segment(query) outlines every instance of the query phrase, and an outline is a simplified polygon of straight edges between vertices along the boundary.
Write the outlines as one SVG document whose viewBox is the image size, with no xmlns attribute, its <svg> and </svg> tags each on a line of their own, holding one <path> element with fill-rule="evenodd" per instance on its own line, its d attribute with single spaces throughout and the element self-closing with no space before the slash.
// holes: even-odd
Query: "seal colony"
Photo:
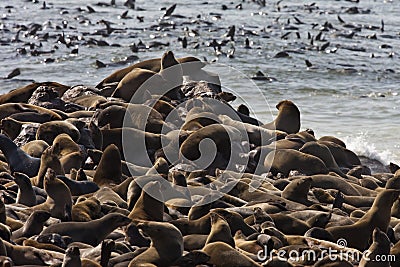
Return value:
<svg viewBox="0 0 400 267">
<path fill-rule="evenodd" d="M 400 266 L 400 167 L 392 162 L 386 173 L 373 173 L 343 141 L 331 136 L 319 137 L 310 129 L 302 130 L 300 109 L 289 99 L 277 103 L 278 114 L 273 122 L 261 122 L 251 116 L 247 107 L 241 104 L 237 110 L 230 103 L 236 96 L 223 90 L 217 74 L 204 70 L 205 63 L 194 57 L 177 58 L 168 50 L 162 57 L 138 63 L 115 72 L 101 81 L 96 87 L 63 85 L 56 83 L 34 83 L 0 96 L 1 122 L 0 147 L 1 151 L 0 248 L 2 266 L 32 265 L 45 266 L 350 266 L 377 266 L 372 260 L 361 257 L 363 251 L 369 249 L 372 255 L 385 254 L 387 260 L 379 266 Z M 288 257 L 292 251 L 313 253 L 315 257 Z M 335 249 L 337 258 L 324 253 Z M 344 258 L 338 256 L 344 253 L 351 256 Z M 347 247 L 338 241 L 347 241 Z"/>
</svg>

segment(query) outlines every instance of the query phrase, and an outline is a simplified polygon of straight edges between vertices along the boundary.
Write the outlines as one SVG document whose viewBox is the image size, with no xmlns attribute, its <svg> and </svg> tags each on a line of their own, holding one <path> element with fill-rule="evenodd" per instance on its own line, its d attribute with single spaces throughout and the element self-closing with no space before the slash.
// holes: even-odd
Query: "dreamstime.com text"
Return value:
<svg viewBox="0 0 400 267">
<path fill-rule="evenodd" d="M 359 262 L 362 259 L 372 262 L 394 262 L 397 256 L 388 254 L 388 255 L 373 254 L 370 250 L 366 250 L 362 253 L 354 249 L 346 249 L 347 242 L 343 239 L 339 239 L 337 243 L 341 249 L 335 249 L 330 247 L 326 249 L 316 250 L 310 249 L 298 251 L 299 250 L 275 250 L 269 251 L 266 245 L 263 250 L 258 251 L 257 256 L 260 261 L 264 261 L 275 256 L 279 258 L 280 260 L 285 261 L 287 260 L 297 262 L 295 261 L 305 260 L 311 262 L 318 261 L 327 257 L 332 261 L 344 260 L 351 261 L 355 261 Z"/>
</svg>

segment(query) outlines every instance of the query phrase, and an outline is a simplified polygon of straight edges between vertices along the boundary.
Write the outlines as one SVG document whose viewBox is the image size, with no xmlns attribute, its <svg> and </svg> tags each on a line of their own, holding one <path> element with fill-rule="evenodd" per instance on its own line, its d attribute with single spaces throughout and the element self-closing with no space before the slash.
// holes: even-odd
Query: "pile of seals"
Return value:
<svg viewBox="0 0 400 267">
<path fill-rule="evenodd" d="M 250 116 L 249 108 L 242 104 L 236 110 L 228 103 L 236 99 L 234 94 L 222 91 L 218 75 L 204 70 L 204 63 L 194 57 L 176 58 L 169 50 L 160 58 L 144 61 L 115 72 L 94 87 L 64 85 L 54 82 L 34 83 L 0 96 L 1 199 L 0 204 L 0 266 L 36 265 L 41 266 L 351 266 L 400 266 L 400 167 L 395 164 L 389 166 L 387 173 L 374 173 L 340 140 L 332 136 L 316 138 L 312 130 L 301 131 L 300 111 L 292 101 L 284 100 L 277 104 L 278 114 L 274 121 L 265 124 Z M 368 249 L 368 258 L 361 254 Z"/>
</svg>

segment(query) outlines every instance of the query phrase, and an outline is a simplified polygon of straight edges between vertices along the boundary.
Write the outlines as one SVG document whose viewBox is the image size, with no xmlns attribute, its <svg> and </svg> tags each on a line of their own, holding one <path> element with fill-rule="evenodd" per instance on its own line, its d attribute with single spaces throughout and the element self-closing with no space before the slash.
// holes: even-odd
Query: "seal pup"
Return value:
<svg viewBox="0 0 400 267">
<path fill-rule="evenodd" d="M 49 226 L 40 233 L 45 234 L 55 233 L 59 234 L 63 236 L 69 236 L 75 242 L 80 242 L 95 246 L 99 244 L 113 231 L 117 228 L 123 226 L 127 225 L 132 221 L 127 217 L 118 213 L 109 213 L 101 218 L 87 222 L 62 222 L 57 224 L 53 224 Z"/>
<path fill-rule="evenodd" d="M 272 130 L 278 130 L 283 131 L 289 134 L 293 133 L 297 133 L 300 129 L 300 112 L 297 106 L 291 101 L 287 100 L 284 100 L 279 102 L 276 106 L 279 112 L 277 116 L 274 121 L 267 124 L 262 125 L 261 127 Z"/>
<path fill-rule="evenodd" d="M 328 227 L 326 230 L 331 233 L 335 240 L 342 238 L 346 239 L 349 247 L 355 248 L 362 251 L 367 247 L 369 238 L 370 238 L 375 228 L 378 228 L 382 231 L 386 232 L 391 218 L 391 208 L 393 204 L 399 197 L 399 191 L 392 189 L 385 189 L 378 194 L 372 206 L 364 216 L 355 223 L 351 225 Z"/>
<path fill-rule="evenodd" d="M 129 267 L 144 266 L 140 264 L 148 263 L 156 265 L 154 266 L 166 267 L 171 265 L 181 257 L 183 253 L 183 238 L 181 232 L 173 225 L 169 223 L 163 222 L 154 222 L 152 221 L 140 223 L 136 226 L 140 229 L 147 235 L 151 238 L 151 244 L 149 248 L 142 253 L 136 257 L 129 263 Z"/>
<path fill-rule="evenodd" d="M 9 166 L 11 173 L 16 172 L 20 172 L 32 177 L 38 174 L 39 169 L 40 165 L 40 159 L 32 157 L 27 154 L 20 148 L 11 140 L 6 136 L 0 133 L 0 149 L 5 157 Z"/>
</svg>

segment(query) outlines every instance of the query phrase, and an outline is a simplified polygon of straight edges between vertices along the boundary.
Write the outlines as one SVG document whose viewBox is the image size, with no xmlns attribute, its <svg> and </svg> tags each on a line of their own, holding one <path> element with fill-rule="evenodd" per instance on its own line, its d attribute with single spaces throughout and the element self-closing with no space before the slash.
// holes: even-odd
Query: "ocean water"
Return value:
<svg viewBox="0 0 400 267">
<path fill-rule="evenodd" d="M 254 115 L 262 121 L 269 122 L 276 113 L 275 105 L 281 100 L 289 99 L 296 103 L 301 111 L 302 129 L 312 128 L 317 136 L 333 135 L 344 140 L 349 148 L 359 154 L 376 159 L 385 164 L 392 162 L 400 163 L 400 62 L 399 58 L 400 40 L 400 2 L 376 0 L 346 1 L 266 1 L 266 6 L 256 3 L 261 1 L 146 1 L 136 0 L 134 10 L 123 6 L 125 1 L 117 0 L 113 6 L 98 5 L 99 1 L 60 0 L 46 1 L 45 8 L 43 1 L 0 0 L 0 77 L 6 77 L 14 68 L 20 68 L 21 74 L 11 79 L 0 79 L 0 94 L 35 81 L 55 81 L 69 85 L 81 84 L 94 86 L 113 71 L 138 61 L 161 56 L 165 50 L 173 50 L 177 56 L 193 55 L 210 62 L 206 68 L 220 74 L 223 86 L 240 97 L 232 104 L 236 106 L 243 102 L 249 105 Z M 256 81 L 249 79 L 259 71 L 274 79 L 268 81 Z M 164 9 L 176 4 L 173 16 L 162 18 Z M 149 47 L 132 53 L 130 46 L 140 42 Z M 232 25 L 236 26 L 234 40 L 224 36 Z M 220 56 L 216 54 L 211 44 L 214 40 L 221 43 Z M 278 52 L 286 51 L 289 57 L 274 57 Z M 96 67 L 96 59 L 107 65 L 104 69 Z M 183 48 L 179 38 L 187 38 L 187 47 Z M 112 29 L 107 33 L 103 20 L 107 21 Z M 245 38 L 250 40 L 250 49 L 245 47 Z M 125 11 L 129 11 L 124 19 L 120 17 Z M 305 59 L 312 63 L 311 67 L 306 66 Z M 79 53 L 70 53 L 77 48 Z M 240 4 L 243 9 L 236 8 Z"/>
</svg>

